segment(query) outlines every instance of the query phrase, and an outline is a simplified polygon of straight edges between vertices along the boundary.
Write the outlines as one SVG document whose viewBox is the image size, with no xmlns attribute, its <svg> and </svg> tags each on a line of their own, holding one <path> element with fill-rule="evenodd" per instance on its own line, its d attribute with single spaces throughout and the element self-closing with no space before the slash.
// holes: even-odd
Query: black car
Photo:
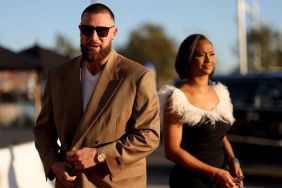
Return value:
<svg viewBox="0 0 282 188">
<path fill-rule="evenodd" d="M 240 161 L 248 165 L 255 164 L 255 165 L 262 164 L 273 165 L 282 167 L 282 73 L 265 73 L 261 74 L 253 74 L 241 75 L 237 74 L 225 76 L 215 76 L 211 78 L 211 82 L 220 82 L 227 86 L 230 92 L 231 99 L 234 107 L 234 115 L 236 120 L 228 134 L 228 136 L 235 152 Z M 178 80 L 175 85 L 179 87 L 184 80 Z"/>
</svg>

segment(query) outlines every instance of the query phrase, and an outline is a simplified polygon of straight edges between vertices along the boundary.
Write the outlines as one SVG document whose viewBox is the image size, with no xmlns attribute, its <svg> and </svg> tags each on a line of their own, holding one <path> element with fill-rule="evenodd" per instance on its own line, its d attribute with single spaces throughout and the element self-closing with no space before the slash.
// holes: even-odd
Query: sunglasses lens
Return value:
<svg viewBox="0 0 282 188">
<path fill-rule="evenodd" d="M 79 27 L 82 34 L 86 36 L 91 36 L 94 30 L 94 27 L 92 26 L 84 25 L 80 25 Z"/>
<path fill-rule="evenodd" d="M 79 25 L 80 30 L 83 35 L 90 37 L 92 34 L 94 30 L 96 30 L 98 37 L 107 37 L 109 30 L 109 29 L 113 27 L 114 26 L 110 27 L 95 27 L 88 25 Z"/>
<path fill-rule="evenodd" d="M 96 31 L 98 36 L 101 37 L 106 37 L 108 35 L 109 29 L 108 27 L 96 27 Z"/>
</svg>

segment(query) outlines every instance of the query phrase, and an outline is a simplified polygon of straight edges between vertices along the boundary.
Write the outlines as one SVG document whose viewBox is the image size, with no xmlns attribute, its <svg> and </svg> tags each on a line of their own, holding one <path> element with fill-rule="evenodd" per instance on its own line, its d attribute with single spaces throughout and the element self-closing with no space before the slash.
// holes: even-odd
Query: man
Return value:
<svg viewBox="0 0 282 188">
<path fill-rule="evenodd" d="M 49 71 L 45 89 L 43 105 L 33 130 L 35 138 L 35 144 L 41 158 L 47 178 L 51 179 L 56 178 L 56 187 L 85 187 L 89 188 L 96 187 L 102 188 L 106 187 L 141 188 L 146 187 L 146 157 L 158 147 L 160 137 L 159 104 L 153 74 L 141 65 L 118 54 L 112 48 L 112 42 L 118 33 L 115 24 L 114 15 L 108 7 L 102 4 L 97 3 L 89 6 L 82 13 L 80 26 L 81 48 L 82 55 L 67 63 L 58 66 Z"/>
</svg>

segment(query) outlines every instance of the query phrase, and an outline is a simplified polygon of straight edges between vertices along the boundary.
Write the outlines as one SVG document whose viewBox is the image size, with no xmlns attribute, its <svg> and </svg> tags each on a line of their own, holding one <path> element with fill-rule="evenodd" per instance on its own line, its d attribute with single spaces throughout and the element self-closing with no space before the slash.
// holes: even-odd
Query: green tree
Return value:
<svg viewBox="0 0 282 188">
<path fill-rule="evenodd" d="M 248 57 L 249 67 L 250 71 L 265 71 L 278 70 L 282 70 L 282 37 L 281 33 L 270 27 L 265 25 L 263 25 L 260 29 L 259 31 L 254 30 L 250 30 L 247 34 L 247 41 Z M 255 58 L 259 58 L 260 63 L 261 62 L 259 67 L 255 65 Z"/>
<path fill-rule="evenodd" d="M 80 49 L 73 44 L 71 40 L 66 37 L 62 34 L 61 35 L 60 33 L 55 36 L 55 45 L 54 50 L 58 52 L 60 54 L 71 58 L 76 56 L 80 53 Z"/>
<path fill-rule="evenodd" d="M 159 85 L 169 82 L 176 77 L 174 69 L 174 62 L 176 55 L 176 45 L 175 41 L 169 38 L 166 34 L 162 27 L 150 23 L 146 23 L 132 32 L 129 39 L 127 44 L 123 47 L 118 48 L 117 51 L 123 55 L 132 59 L 142 64 L 149 62 L 153 64 L 156 70 L 157 74 L 157 80 Z"/>
</svg>

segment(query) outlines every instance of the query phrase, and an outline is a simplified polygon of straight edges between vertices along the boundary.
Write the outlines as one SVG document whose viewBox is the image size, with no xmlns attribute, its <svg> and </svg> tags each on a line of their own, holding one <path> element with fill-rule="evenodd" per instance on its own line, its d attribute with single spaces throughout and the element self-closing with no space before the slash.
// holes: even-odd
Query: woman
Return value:
<svg viewBox="0 0 282 188">
<path fill-rule="evenodd" d="M 175 67 L 180 79 L 186 79 L 185 83 L 178 88 L 166 85 L 159 92 L 161 103 L 164 104 L 164 142 L 166 158 L 175 163 L 170 175 L 170 187 L 173 188 L 187 187 L 191 188 L 232 187 L 243 187 L 243 182 L 241 178 L 243 174 L 237 159 L 235 157 L 231 145 L 226 136 L 226 133 L 234 122 L 233 109 L 227 88 L 222 83 L 212 83 L 209 80 L 215 69 L 215 55 L 212 43 L 203 35 L 199 34 L 194 34 L 187 37 L 180 46 L 176 60 Z M 225 164 L 228 164 L 228 169 Z"/>
</svg>

